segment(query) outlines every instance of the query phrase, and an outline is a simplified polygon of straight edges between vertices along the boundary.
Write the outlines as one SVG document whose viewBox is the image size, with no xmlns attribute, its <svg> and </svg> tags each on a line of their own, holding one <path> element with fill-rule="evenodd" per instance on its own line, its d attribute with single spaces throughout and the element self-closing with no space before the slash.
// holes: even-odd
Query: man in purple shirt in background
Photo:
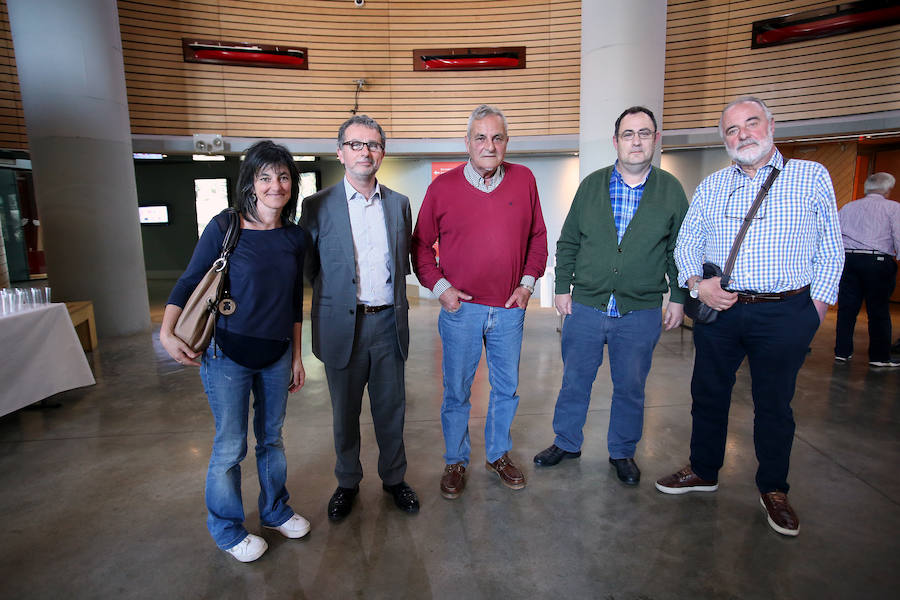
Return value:
<svg viewBox="0 0 900 600">
<path fill-rule="evenodd" d="M 839 216 L 845 253 L 845 264 L 839 288 L 835 351 L 835 362 L 847 363 L 853 354 L 853 337 L 857 316 L 865 299 L 868 320 L 869 345 L 868 354 L 870 367 L 900 367 L 900 361 L 891 358 L 891 322 L 889 299 L 896 285 L 897 263 L 894 258 L 900 259 L 900 203 L 888 199 L 895 184 L 895 178 L 887 173 L 880 172 L 869 175 L 864 184 L 865 196 L 846 205 L 839 211 Z"/>
</svg>

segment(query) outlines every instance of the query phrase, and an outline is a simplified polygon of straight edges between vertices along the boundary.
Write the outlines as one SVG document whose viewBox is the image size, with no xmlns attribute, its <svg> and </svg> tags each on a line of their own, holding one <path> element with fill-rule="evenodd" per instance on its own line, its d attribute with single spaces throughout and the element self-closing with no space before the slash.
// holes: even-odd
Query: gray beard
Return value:
<svg viewBox="0 0 900 600">
<path fill-rule="evenodd" d="M 741 149 L 733 149 L 726 146 L 727 153 L 734 162 L 740 165 L 748 166 L 756 163 L 768 154 L 774 145 L 773 136 L 767 136 L 767 138 L 758 142 L 755 146 L 756 152 L 750 155 L 745 154 L 741 156 L 741 151 L 746 152 L 747 149 L 754 149 L 754 145 L 750 144 Z"/>
</svg>

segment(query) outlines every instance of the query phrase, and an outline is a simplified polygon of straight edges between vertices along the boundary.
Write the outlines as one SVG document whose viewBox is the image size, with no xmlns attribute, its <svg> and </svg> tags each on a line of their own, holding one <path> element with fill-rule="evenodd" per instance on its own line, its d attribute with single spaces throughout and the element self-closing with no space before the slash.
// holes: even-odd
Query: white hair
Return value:
<svg viewBox="0 0 900 600">
<path fill-rule="evenodd" d="M 490 105 L 485 104 L 481 104 L 473 110 L 469 117 L 467 127 L 467 136 L 471 135 L 472 126 L 474 122 L 492 115 L 499 116 L 502 120 L 504 131 L 508 133 L 507 119 L 500 109 Z"/>
<path fill-rule="evenodd" d="M 894 188 L 895 182 L 895 178 L 891 174 L 883 172 L 878 172 L 869 176 L 864 183 L 864 194 L 877 193 L 882 195 L 886 195 Z"/>
<path fill-rule="evenodd" d="M 744 96 L 736 99 L 729 103 L 723 110 L 719 120 L 718 129 L 723 140 L 725 137 L 723 126 L 723 122 L 724 114 L 731 108 L 737 105 L 747 103 L 752 103 L 758 105 L 763 111 L 768 121 L 773 121 L 773 114 L 767 106 L 764 101 L 756 97 L 750 96 Z"/>
</svg>

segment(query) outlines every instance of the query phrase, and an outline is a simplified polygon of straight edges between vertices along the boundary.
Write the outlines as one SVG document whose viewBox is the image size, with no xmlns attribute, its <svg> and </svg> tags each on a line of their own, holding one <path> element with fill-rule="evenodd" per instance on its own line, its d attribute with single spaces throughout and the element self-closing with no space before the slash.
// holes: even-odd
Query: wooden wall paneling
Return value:
<svg viewBox="0 0 900 600">
<path fill-rule="evenodd" d="M 749 49 L 752 21 L 833 5 L 831 1 L 796 0 L 774 3 L 763 0 L 671 0 L 668 4 L 666 75 L 664 112 L 667 129 L 715 126 L 722 106 L 735 97 L 742 95 L 756 95 L 766 100 L 780 121 L 850 115 L 900 109 L 900 79 L 895 75 L 900 55 L 900 25 L 757 50 Z"/>
<path fill-rule="evenodd" d="M 778 144 L 778 148 L 786 158 L 792 158 L 815 161 L 824 165 L 830 174 L 838 207 L 842 206 L 855 198 L 854 182 L 855 178 L 858 146 L 855 141 L 842 141 L 840 142 L 820 142 L 812 144 Z"/>
<path fill-rule="evenodd" d="M 396 0 L 369 0 L 363 10 L 346 3 L 309 0 L 253 2 L 230 0 L 198 0 L 186 2 L 118 0 L 134 133 L 162 133 L 182 135 L 203 131 L 245 136 L 332 137 L 353 104 L 354 80 L 363 77 L 367 83 L 360 95 L 360 110 L 378 119 L 391 137 L 455 137 L 463 131 L 469 110 L 486 98 L 504 109 L 516 134 L 577 133 L 580 80 L 580 0 L 514 0 L 490 3 L 456 0 L 439 3 Z M 309 70 L 300 77 L 273 76 L 267 69 L 199 68 L 211 65 L 185 65 L 180 58 L 181 37 L 192 37 L 304 46 L 309 49 Z M 494 71 L 491 77 L 443 73 L 421 78 L 411 72 L 411 49 L 424 44 L 430 47 L 527 45 L 528 63 L 516 76 L 507 71 Z"/>
<path fill-rule="evenodd" d="M 5 0 L 0 3 L 0 100 L 0 145 L 0 149 L 19 150 L 27 150 L 28 144 L 20 93 L 13 45 Z"/>
</svg>

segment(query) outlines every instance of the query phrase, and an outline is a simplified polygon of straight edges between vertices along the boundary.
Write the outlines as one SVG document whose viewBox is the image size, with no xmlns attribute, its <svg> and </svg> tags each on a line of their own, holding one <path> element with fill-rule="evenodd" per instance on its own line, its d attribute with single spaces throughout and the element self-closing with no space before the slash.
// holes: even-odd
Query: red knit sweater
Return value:
<svg viewBox="0 0 900 600">
<path fill-rule="evenodd" d="M 436 178 L 429 186 L 419 213 L 412 240 L 412 256 L 415 272 L 420 282 L 430 290 L 443 276 L 458 290 L 473 296 L 472 303 L 502 307 L 519 284 L 523 274 L 539 278 L 544 274 L 548 252 L 546 231 L 534 176 L 528 168 L 521 165 L 504 163 L 505 174 L 499 186 L 489 194 L 478 190 L 465 179 L 462 165 Z M 439 240 L 440 261 L 438 265 L 432 245 Z"/>
</svg>

